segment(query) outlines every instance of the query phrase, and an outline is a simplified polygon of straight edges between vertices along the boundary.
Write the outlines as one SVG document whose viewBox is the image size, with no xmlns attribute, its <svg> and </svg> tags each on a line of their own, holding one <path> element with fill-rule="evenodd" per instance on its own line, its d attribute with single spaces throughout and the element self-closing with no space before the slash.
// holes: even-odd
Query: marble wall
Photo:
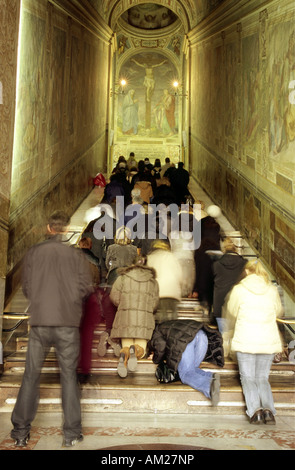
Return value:
<svg viewBox="0 0 295 470">
<path fill-rule="evenodd" d="M 5 283 L 7 268 L 7 251 L 9 232 L 9 215 L 11 172 L 11 167 L 13 147 L 13 135 L 15 104 L 17 53 L 19 10 L 19 2 L 16 0 L 2 0 L 0 12 L 0 119 L 0 248 L 0 313 L 3 307 L 5 295 Z M 0 336 L 2 329 L 2 318 L 0 314 Z"/>
<path fill-rule="evenodd" d="M 48 216 L 53 210 L 61 208 L 72 214 L 89 192 L 92 186 L 92 179 L 98 171 L 105 171 L 107 160 L 107 141 L 109 54 L 111 33 L 106 26 L 105 31 L 96 29 L 94 20 L 89 25 L 83 14 L 75 9 L 75 15 L 58 8 L 58 1 L 52 3 L 45 0 L 23 0 L 20 24 L 19 58 L 14 145 L 10 199 L 9 241 L 6 292 L 8 297 L 18 282 L 18 268 L 24 254 L 28 248 L 43 236 L 44 225 Z"/>
<path fill-rule="evenodd" d="M 271 1 L 267 2 L 233 2 L 230 15 L 221 5 L 216 16 L 212 15 L 205 25 L 199 25 L 189 36 L 191 43 L 191 114 L 190 118 L 191 140 L 191 168 L 194 176 L 208 192 L 215 202 L 221 206 L 234 226 L 239 227 L 252 246 L 265 262 L 291 297 L 295 299 L 295 268 L 294 261 L 295 223 L 294 219 L 295 207 L 295 102 L 294 98 L 295 80 L 295 3 L 289 0 Z"/>
</svg>

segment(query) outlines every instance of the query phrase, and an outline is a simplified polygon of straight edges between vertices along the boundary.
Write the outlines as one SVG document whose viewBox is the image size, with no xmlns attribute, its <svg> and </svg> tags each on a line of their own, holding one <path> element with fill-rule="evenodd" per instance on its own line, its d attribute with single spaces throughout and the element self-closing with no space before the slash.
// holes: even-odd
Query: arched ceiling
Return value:
<svg viewBox="0 0 295 470">
<path fill-rule="evenodd" d="M 128 0 L 87 0 L 91 5 L 111 28 L 114 32 L 116 30 L 119 22 L 124 25 L 125 28 L 129 26 L 140 32 L 144 33 L 154 31 L 162 31 L 174 24 L 180 25 L 186 33 L 198 24 L 220 4 L 225 0 Z"/>
</svg>

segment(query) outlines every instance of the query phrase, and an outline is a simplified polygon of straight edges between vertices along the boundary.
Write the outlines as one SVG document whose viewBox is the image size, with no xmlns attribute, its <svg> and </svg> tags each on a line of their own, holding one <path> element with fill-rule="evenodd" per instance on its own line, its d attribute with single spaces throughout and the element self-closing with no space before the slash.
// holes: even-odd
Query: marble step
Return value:
<svg viewBox="0 0 295 470">
<path fill-rule="evenodd" d="M 240 383 L 237 377 L 221 376 L 220 402 L 217 407 L 212 407 L 211 402 L 201 393 L 179 382 L 167 384 L 160 384 L 152 374 L 137 375 L 129 373 L 127 377 L 123 379 L 116 375 L 108 374 L 91 376 L 90 383 L 81 386 L 81 400 L 82 412 L 125 412 L 168 413 L 172 414 L 185 413 L 193 414 L 202 413 L 225 414 L 245 414 L 245 405 Z M 295 386 L 294 381 L 287 377 L 271 376 L 270 380 L 278 414 L 288 415 L 295 413 Z M 53 374 L 43 373 L 41 378 L 39 411 L 61 411 L 61 392 L 58 373 Z M 21 382 L 22 374 L 10 376 L 4 374 L 0 380 L 0 412 L 11 412 L 15 402 Z"/>
<path fill-rule="evenodd" d="M 113 353 L 112 348 L 108 349 L 106 355 L 103 357 L 98 356 L 96 347 L 97 347 L 99 341 L 94 340 L 93 345 L 91 367 L 91 373 L 95 375 L 112 374 L 117 375 L 117 369 L 118 359 Z M 5 359 L 4 368 L 4 374 L 12 375 L 15 374 L 20 374 L 24 372 L 26 355 L 26 349 L 17 351 L 13 354 Z M 220 368 L 212 364 L 205 362 L 201 363 L 201 368 L 208 369 L 218 372 L 223 375 L 238 376 L 238 366 L 236 361 L 226 357 L 224 367 Z M 271 371 L 271 375 L 283 375 L 287 377 L 295 377 L 295 365 L 290 362 L 286 359 L 278 363 L 273 363 Z M 43 364 L 42 373 L 57 373 L 59 370 L 58 363 L 54 348 L 51 348 Z M 136 375 L 154 374 L 157 366 L 153 362 L 151 357 L 149 358 L 139 360 Z"/>
</svg>

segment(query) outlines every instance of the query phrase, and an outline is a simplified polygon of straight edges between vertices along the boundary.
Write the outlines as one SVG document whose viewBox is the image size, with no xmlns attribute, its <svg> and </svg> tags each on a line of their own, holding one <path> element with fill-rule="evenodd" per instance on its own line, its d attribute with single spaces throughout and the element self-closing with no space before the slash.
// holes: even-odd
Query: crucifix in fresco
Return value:
<svg viewBox="0 0 295 470">
<path fill-rule="evenodd" d="M 136 60 L 137 59 L 132 58 L 131 61 L 132 61 L 137 65 L 145 69 L 145 73 L 146 73 L 143 84 L 146 88 L 146 128 L 149 129 L 151 128 L 151 99 L 154 89 L 155 85 L 155 81 L 154 77 L 153 70 L 155 67 L 159 67 L 168 61 L 166 59 L 157 64 L 146 63 L 141 63 Z"/>
</svg>

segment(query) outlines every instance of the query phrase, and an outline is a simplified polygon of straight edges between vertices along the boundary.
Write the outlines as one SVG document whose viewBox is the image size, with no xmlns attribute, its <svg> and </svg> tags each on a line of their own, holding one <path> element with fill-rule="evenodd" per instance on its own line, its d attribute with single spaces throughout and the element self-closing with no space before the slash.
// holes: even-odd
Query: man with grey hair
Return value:
<svg viewBox="0 0 295 470">
<path fill-rule="evenodd" d="M 30 437 L 31 424 L 35 417 L 37 411 L 39 395 L 39 386 L 42 365 L 51 346 L 55 347 L 60 369 L 60 376 L 62 392 L 62 404 L 64 416 L 64 446 L 68 447 L 83 439 L 81 431 L 81 418 L 80 397 L 76 373 L 80 347 L 79 329 L 84 299 L 91 291 L 92 278 L 86 258 L 82 251 L 66 245 L 62 240 L 62 236 L 66 233 L 71 219 L 62 211 L 55 211 L 47 222 L 48 239 L 32 247 L 25 256 L 23 268 L 23 292 L 30 302 L 29 310 L 30 318 L 30 332 L 25 370 L 22 383 L 12 415 L 11 420 L 14 427 L 11 434 L 16 446 L 25 447 Z"/>
</svg>

